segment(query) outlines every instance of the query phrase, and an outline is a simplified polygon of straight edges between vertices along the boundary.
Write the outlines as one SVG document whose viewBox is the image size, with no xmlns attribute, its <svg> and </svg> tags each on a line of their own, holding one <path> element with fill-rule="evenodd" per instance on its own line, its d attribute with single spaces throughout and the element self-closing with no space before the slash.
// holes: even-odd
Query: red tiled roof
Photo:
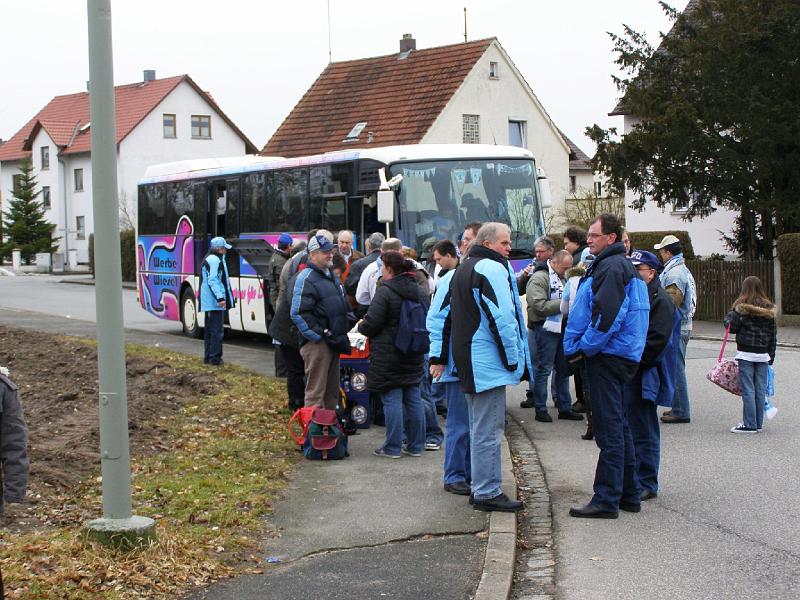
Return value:
<svg viewBox="0 0 800 600">
<path fill-rule="evenodd" d="M 0 147 L 0 161 L 19 159 L 30 154 L 30 144 L 40 128 L 44 128 L 53 140 L 61 149 L 61 154 L 72 154 L 91 151 L 91 128 L 79 130 L 90 122 L 89 92 L 82 92 L 55 97 L 20 130 Z M 117 145 L 170 93 L 183 81 L 188 82 L 219 114 L 237 133 L 245 143 L 248 153 L 255 153 L 257 149 L 219 108 L 217 104 L 187 75 L 152 80 L 146 83 L 139 82 L 115 87 L 116 131 Z"/>
<path fill-rule="evenodd" d="M 479 59 L 496 38 L 413 51 L 405 58 L 398 54 L 329 64 L 286 118 L 261 151 L 262 155 L 293 157 L 364 146 L 369 132 L 375 134 L 370 146 L 382 146 L 419 143 Z M 358 122 L 368 123 L 357 142 L 347 143 L 342 141 Z"/>
</svg>

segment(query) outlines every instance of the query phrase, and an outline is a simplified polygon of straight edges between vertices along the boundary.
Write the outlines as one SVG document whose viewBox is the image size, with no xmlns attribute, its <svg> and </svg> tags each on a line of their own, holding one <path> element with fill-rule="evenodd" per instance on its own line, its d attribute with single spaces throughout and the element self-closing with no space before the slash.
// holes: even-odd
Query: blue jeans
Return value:
<svg viewBox="0 0 800 600">
<path fill-rule="evenodd" d="M 472 490 L 475 500 L 488 500 L 501 495 L 501 442 L 505 425 L 506 397 L 506 387 L 502 386 L 474 394 L 465 393 L 469 415 L 471 469 L 472 473 Z"/>
<path fill-rule="evenodd" d="M 660 434 L 659 421 L 655 402 L 642 398 L 642 375 L 640 370 L 632 380 L 624 385 L 626 415 L 631 432 L 636 457 L 635 466 L 636 479 L 642 489 L 658 494 L 658 476 L 660 460 Z"/>
<path fill-rule="evenodd" d="M 446 407 L 446 396 L 445 387 L 443 383 L 439 383 L 431 382 L 431 395 L 433 399 L 435 407 L 442 406 Z"/>
<path fill-rule="evenodd" d="M 423 363 L 423 375 L 420 384 L 420 393 L 424 407 L 425 427 L 425 442 L 430 443 L 441 444 L 444 438 L 444 434 L 439 424 L 429 371 L 427 354 Z"/>
<path fill-rule="evenodd" d="M 547 389 L 548 377 L 552 374 L 555 385 L 554 399 L 559 413 L 571 410 L 572 401 L 569 387 L 569 379 L 557 372 L 554 368 L 556 354 L 562 341 L 562 335 L 546 331 L 543 327 L 537 327 L 533 330 L 536 337 L 536 352 L 533 363 L 534 375 L 533 400 L 535 411 L 540 412 L 547 410 Z"/>
<path fill-rule="evenodd" d="M 222 360 L 223 348 L 222 350 L 224 331 L 224 310 L 205 311 L 204 346 L 204 363 L 218 364 Z"/>
<path fill-rule="evenodd" d="M 444 471 L 444 483 L 471 482 L 469 413 L 466 398 L 457 381 L 441 383 L 433 383 L 434 387 L 440 386 L 444 389 L 448 410 L 445 425 Z"/>
<path fill-rule="evenodd" d="M 768 370 L 768 362 L 753 362 L 741 359 L 737 361 L 739 366 L 739 380 L 742 393 L 743 411 L 743 423 L 745 427 L 758 429 L 762 429 L 766 397 Z"/>
<path fill-rule="evenodd" d="M 386 431 L 386 439 L 382 447 L 386 453 L 395 456 L 400 454 L 404 431 L 409 452 L 420 453 L 424 451 L 425 435 L 425 418 L 418 385 L 390 389 L 381 393 Z"/>
<path fill-rule="evenodd" d="M 686 374 L 686 352 L 688 343 L 692 333 L 688 331 L 682 331 L 681 334 L 675 378 L 675 390 L 671 412 L 672 415 L 679 418 L 690 418 L 690 409 L 688 393 L 688 384 Z"/>
<path fill-rule="evenodd" d="M 593 427 L 596 444 L 600 449 L 594 481 L 594 494 L 590 503 L 606 511 L 618 512 L 620 501 L 639 504 L 641 491 L 635 476 L 635 454 L 632 436 L 623 405 L 625 379 L 622 375 L 619 362 L 600 354 L 587 359 L 587 371 L 592 394 Z"/>
<path fill-rule="evenodd" d="M 528 328 L 527 331 L 527 337 L 529 348 L 529 354 L 531 358 L 532 364 L 535 356 L 536 346 L 536 335 L 534 329 Z M 528 396 L 532 398 L 533 394 L 534 386 L 534 378 L 532 373 L 528 383 Z"/>
</svg>

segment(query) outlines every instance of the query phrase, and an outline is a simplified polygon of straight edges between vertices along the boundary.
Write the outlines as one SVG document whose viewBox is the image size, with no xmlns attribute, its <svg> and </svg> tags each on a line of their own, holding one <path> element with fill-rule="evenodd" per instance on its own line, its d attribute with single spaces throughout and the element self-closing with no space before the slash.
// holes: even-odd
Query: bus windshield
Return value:
<svg viewBox="0 0 800 600">
<path fill-rule="evenodd" d="M 512 231 L 512 246 L 514 250 L 532 254 L 535 239 L 542 234 L 542 218 L 537 195 L 534 162 L 529 159 L 470 159 L 398 163 L 390 167 L 391 175 L 402 174 L 403 178 L 398 193 L 400 216 L 397 226 L 399 236 L 409 245 L 418 249 L 430 238 L 457 240 L 467 223 L 495 221 L 509 225 Z"/>
</svg>

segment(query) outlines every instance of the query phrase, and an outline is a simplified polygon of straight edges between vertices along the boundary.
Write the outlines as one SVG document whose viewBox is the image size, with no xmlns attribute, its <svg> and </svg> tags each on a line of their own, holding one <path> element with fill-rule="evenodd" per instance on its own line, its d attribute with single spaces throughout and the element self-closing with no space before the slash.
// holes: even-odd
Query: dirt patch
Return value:
<svg viewBox="0 0 800 600">
<path fill-rule="evenodd" d="M 45 501 L 75 487 L 81 481 L 99 473 L 99 405 L 97 351 L 92 345 L 61 337 L 33 331 L 0 326 L 0 365 L 10 368 L 12 380 L 20 387 L 20 396 L 30 433 L 29 454 L 31 465 L 31 496 Z M 169 449 L 164 421 L 184 406 L 201 397 L 216 393 L 222 385 L 212 372 L 178 370 L 161 361 L 140 357 L 129 357 L 126 362 L 130 444 L 131 454 L 137 456 Z"/>
</svg>

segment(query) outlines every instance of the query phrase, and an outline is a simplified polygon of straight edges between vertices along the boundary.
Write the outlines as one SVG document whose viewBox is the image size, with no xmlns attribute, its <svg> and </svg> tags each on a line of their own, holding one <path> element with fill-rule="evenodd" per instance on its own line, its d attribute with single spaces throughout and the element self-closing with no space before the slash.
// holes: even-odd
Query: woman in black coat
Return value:
<svg viewBox="0 0 800 600">
<path fill-rule="evenodd" d="M 382 400 L 386 427 L 386 439 L 383 445 L 374 451 L 376 455 L 399 459 L 401 452 L 413 456 L 421 456 L 425 442 L 425 415 L 420 393 L 420 382 L 423 375 L 423 353 L 401 353 L 395 345 L 403 300 L 421 302 L 427 311 L 428 298 L 416 281 L 414 263 L 393 250 L 382 254 L 382 283 L 378 288 L 366 314 L 357 329 L 360 333 L 370 338 L 370 363 L 367 386 L 370 391 L 380 392 Z M 408 445 L 402 449 L 403 434 L 404 430 Z"/>
</svg>

